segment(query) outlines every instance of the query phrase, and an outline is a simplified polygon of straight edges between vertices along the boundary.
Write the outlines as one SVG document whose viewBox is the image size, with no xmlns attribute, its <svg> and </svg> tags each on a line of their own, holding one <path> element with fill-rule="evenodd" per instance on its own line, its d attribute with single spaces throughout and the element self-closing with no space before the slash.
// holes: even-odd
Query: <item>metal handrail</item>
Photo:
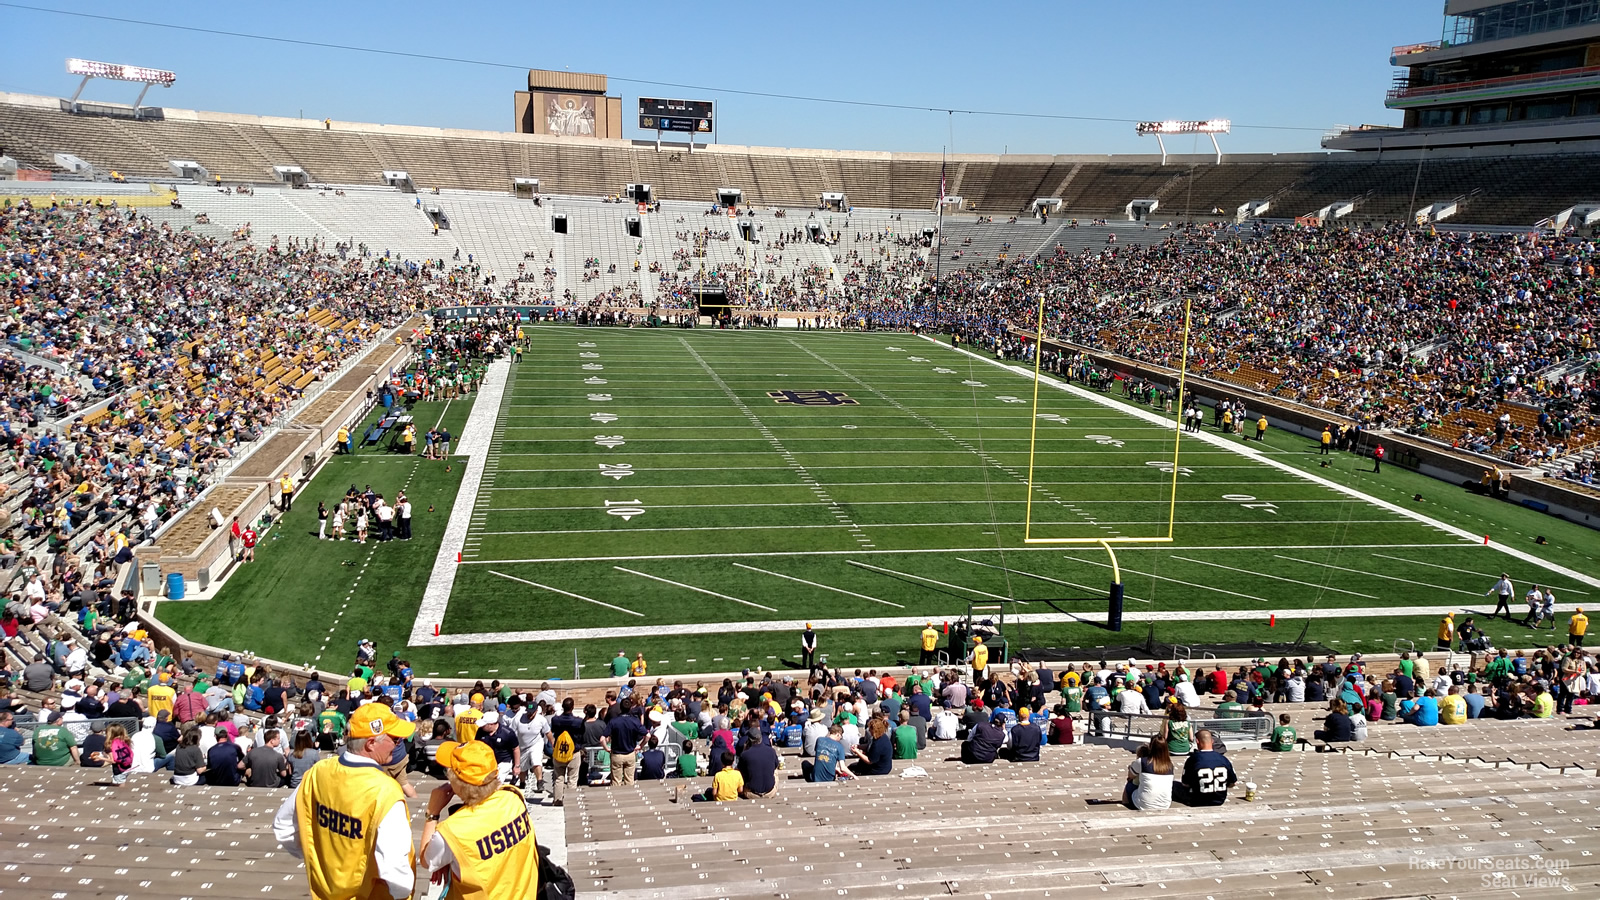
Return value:
<svg viewBox="0 0 1600 900">
<path fill-rule="evenodd" d="M 1400 87 L 1390 89 L 1385 96 L 1389 101 L 1469 92 L 1487 88 L 1520 85 L 1534 85 L 1579 79 L 1583 77 L 1600 77 L 1600 66 L 1588 66 L 1546 72 L 1530 73 L 1448 84 Z"/>
</svg>

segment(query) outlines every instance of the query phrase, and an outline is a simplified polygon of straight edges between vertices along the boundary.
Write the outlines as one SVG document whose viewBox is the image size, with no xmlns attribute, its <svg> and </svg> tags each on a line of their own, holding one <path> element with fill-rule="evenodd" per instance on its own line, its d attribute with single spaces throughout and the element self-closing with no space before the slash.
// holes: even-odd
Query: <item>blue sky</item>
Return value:
<svg viewBox="0 0 1600 900">
<path fill-rule="evenodd" d="M 718 103 L 718 142 L 798 147 L 972 153 L 1154 153 L 1154 141 L 1135 138 L 1131 124 L 1033 119 L 871 108 L 652 86 L 647 81 L 939 108 L 979 109 L 1109 118 L 1232 118 L 1237 130 L 1223 139 L 1225 152 L 1314 151 L 1322 130 L 1338 124 L 1399 122 L 1381 103 L 1395 71 L 1387 64 L 1390 46 L 1438 38 L 1443 18 L 1440 0 L 1341 0 L 1331 3 L 1253 0 L 1017 3 L 462 3 L 388 2 L 160 3 L 36 0 L 32 5 L 134 19 L 510 64 L 513 69 L 424 61 L 82 19 L 0 5 L 0 31 L 10 38 L 0 61 L 0 90 L 67 96 L 77 87 L 63 63 L 71 56 L 173 69 L 180 80 L 169 90 L 153 89 L 148 104 L 222 111 L 509 131 L 513 91 L 526 86 L 526 67 L 607 73 L 628 117 L 639 95 L 711 99 Z M 98 81 L 85 96 L 130 103 L 138 87 Z M 1196 139 L 1169 141 L 1173 153 L 1201 149 Z"/>
</svg>

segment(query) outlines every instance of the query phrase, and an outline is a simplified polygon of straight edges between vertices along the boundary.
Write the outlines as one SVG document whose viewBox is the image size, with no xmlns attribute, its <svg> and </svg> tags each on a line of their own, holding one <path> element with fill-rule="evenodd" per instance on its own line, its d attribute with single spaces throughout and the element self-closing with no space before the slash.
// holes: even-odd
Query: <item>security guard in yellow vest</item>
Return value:
<svg viewBox="0 0 1600 900">
<path fill-rule="evenodd" d="M 455 729 L 457 741 L 463 743 L 471 742 L 476 738 L 483 712 L 474 705 L 457 716 Z M 474 695 L 473 700 L 475 704 L 482 701 L 482 695 Z"/>
<path fill-rule="evenodd" d="M 280 497 L 281 501 L 280 505 L 283 512 L 287 512 L 291 509 L 294 490 L 294 481 L 290 473 L 286 472 L 279 478 L 280 490 Z"/>
<path fill-rule="evenodd" d="M 274 836 L 292 857 L 303 859 L 313 900 L 401 900 L 410 896 L 415 882 L 415 858 L 405 800 L 407 791 L 385 771 L 397 744 L 414 734 L 415 724 L 401 719 L 381 703 L 367 703 L 350 714 L 347 744 L 339 756 L 322 760 L 307 771 L 298 789 L 281 805 L 273 821 Z"/>
<path fill-rule="evenodd" d="M 335 452 L 341 454 L 345 454 L 350 452 L 349 444 L 350 438 L 350 432 L 347 426 L 342 426 L 336 431 Z"/>
<path fill-rule="evenodd" d="M 929 620 L 921 633 L 921 652 L 918 665 L 930 665 L 936 663 L 936 652 L 940 633 L 933 627 L 933 623 Z"/>
<path fill-rule="evenodd" d="M 973 675 L 974 686 L 981 686 L 986 683 L 989 654 L 989 648 L 985 646 L 981 637 L 973 638 L 974 645 L 971 658 Z"/>
<path fill-rule="evenodd" d="M 453 900 L 531 900 L 537 898 L 539 859 L 536 838 L 523 796 L 516 788 L 500 784 L 494 751 L 480 740 L 462 744 L 447 741 L 436 751 L 439 764 L 446 769 L 449 783 L 431 792 L 422 839 L 425 866 L 435 879 L 445 879 L 445 895 Z M 453 797 L 462 803 L 445 818 L 445 811 Z"/>
<path fill-rule="evenodd" d="M 1569 624 L 1569 643 L 1576 647 L 1583 646 L 1589 618 L 1584 614 L 1583 609 L 1579 606 L 1571 618 Z"/>
</svg>

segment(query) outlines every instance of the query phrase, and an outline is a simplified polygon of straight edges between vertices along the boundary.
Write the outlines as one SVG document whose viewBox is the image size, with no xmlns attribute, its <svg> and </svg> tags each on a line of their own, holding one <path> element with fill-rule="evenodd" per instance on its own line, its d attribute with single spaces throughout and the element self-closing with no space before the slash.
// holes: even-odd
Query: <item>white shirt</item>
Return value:
<svg viewBox="0 0 1600 900">
<path fill-rule="evenodd" d="M 1136 689 L 1125 689 L 1118 695 L 1119 703 L 1119 712 L 1126 714 L 1148 714 L 1150 710 L 1147 701 L 1141 692 Z"/>
<path fill-rule="evenodd" d="M 1164 810 L 1170 808 L 1174 778 L 1172 773 L 1164 775 L 1141 772 L 1142 760 L 1136 758 L 1130 765 L 1129 770 L 1130 774 L 1136 776 L 1137 780 L 1132 799 L 1135 807 L 1142 810 Z"/>
<path fill-rule="evenodd" d="M 399 514 L 399 518 L 403 519 L 407 519 L 411 518 L 412 510 L 412 506 L 409 500 L 399 503 L 397 509 Z M 551 696 L 554 696 L 552 692 Z"/>
<path fill-rule="evenodd" d="M 935 714 L 932 730 L 930 736 L 937 740 L 954 740 L 958 732 L 959 724 L 959 719 L 953 712 L 946 710 Z"/>
<path fill-rule="evenodd" d="M 392 807 L 379 823 L 373 857 L 377 875 L 387 882 L 392 897 L 410 897 L 417 880 L 411 863 L 412 834 L 405 802 L 401 800 Z M 273 832 L 281 847 L 294 858 L 304 860 L 299 841 L 299 824 L 296 801 L 299 791 L 306 790 L 306 782 L 302 781 L 300 788 L 290 794 L 280 806 L 273 820 Z M 378 766 L 375 761 L 346 752 L 341 753 L 340 760 L 345 765 Z"/>
<path fill-rule="evenodd" d="M 545 740 L 551 732 L 547 718 L 541 714 L 535 714 L 529 718 L 524 710 L 524 714 L 513 720 L 522 754 L 526 758 L 536 750 L 540 750 L 538 759 L 532 762 L 536 765 L 543 765 L 541 742 Z"/>
<path fill-rule="evenodd" d="M 1188 708 L 1195 708 L 1200 706 L 1200 699 L 1192 681 L 1181 681 L 1175 687 L 1175 694 L 1183 705 Z"/>
<path fill-rule="evenodd" d="M 133 755 L 133 764 L 131 771 L 138 773 L 152 773 L 154 769 L 155 739 L 153 732 L 147 729 L 142 729 L 130 736 L 130 743 Z"/>
<path fill-rule="evenodd" d="M 1292 675 L 1286 682 L 1286 684 L 1289 701 L 1298 703 L 1305 701 L 1305 678 L 1299 675 Z"/>
</svg>

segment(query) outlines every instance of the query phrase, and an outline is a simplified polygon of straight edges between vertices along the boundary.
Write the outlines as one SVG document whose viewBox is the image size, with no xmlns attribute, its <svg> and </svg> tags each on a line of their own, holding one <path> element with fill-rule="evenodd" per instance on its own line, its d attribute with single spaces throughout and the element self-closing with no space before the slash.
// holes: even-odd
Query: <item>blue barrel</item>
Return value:
<svg viewBox="0 0 1600 900">
<path fill-rule="evenodd" d="M 182 573 L 175 572 L 167 574 L 167 594 L 169 599 L 174 600 L 182 600 L 185 595 L 185 583 Z"/>
</svg>

